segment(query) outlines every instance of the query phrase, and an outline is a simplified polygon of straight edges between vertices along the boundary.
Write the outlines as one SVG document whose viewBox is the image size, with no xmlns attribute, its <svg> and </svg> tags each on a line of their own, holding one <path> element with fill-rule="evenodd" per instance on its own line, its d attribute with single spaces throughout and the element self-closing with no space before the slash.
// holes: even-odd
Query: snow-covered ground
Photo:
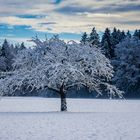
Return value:
<svg viewBox="0 0 140 140">
<path fill-rule="evenodd" d="M 110 100 L 88 99 L 68 99 L 68 112 L 59 112 L 60 106 L 60 100 L 58 99 L 45 98 L 19 97 L 11 97 L 7 98 L 2 98 L 0 101 L 0 140 L 140 140 L 140 100 Z"/>
</svg>

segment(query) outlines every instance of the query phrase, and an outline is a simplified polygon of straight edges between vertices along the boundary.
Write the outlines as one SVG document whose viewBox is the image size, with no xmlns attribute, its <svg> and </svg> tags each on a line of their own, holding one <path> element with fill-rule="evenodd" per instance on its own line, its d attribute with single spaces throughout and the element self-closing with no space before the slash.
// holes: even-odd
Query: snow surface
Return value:
<svg viewBox="0 0 140 140">
<path fill-rule="evenodd" d="M 59 112 L 60 106 L 60 99 L 28 97 L 10 97 L 6 98 L 1 98 L 0 103 L 0 140 L 140 140 L 140 100 L 111 100 L 89 99 L 68 99 L 68 112 Z"/>
</svg>

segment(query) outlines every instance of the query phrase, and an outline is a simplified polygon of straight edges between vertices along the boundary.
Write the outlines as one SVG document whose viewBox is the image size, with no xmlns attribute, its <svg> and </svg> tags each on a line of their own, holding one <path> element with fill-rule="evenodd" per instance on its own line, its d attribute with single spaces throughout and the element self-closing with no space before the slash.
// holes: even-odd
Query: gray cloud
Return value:
<svg viewBox="0 0 140 140">
<path fill-rule="evenodd" d="M 129 21 L 124 20 L 126 21 L 118 20 L 116 21 L 112 21 L 110 22 L 119 24 L 123 25 L 121 24 L 126 25 L 140 25 L 140 20 L 138 21 L 139 20 Z"/>
<path fill-rule="evenodd" d="M 69 14 L 72 13 L 70 14 L 76 13 L 89 12 L 93 12 L 93 9 L 92 9 L 88 7 L 84 7 L 72 6 L 66 6 L 59 8 L 54 11 L 59 12 L 65 14 Z"/>
<path fill-rule="evenodd" d="M 84 31 L 88 32 L 91 30 L 92 26 L 96 26 L 99 31 L 103 31 L 105 27 L 114 27 L 114 26 L 122 28 L 129 29 L 131 28 L 132 30 L 140 27 L 139 20 L 140 14 L 140 4 L 139 0 L 103 0 L 61 0 L 57 0 L 52 2 L 52 0 L 0 0 L 0 23 L 7 24 L 11 26 L 18 25 L 24 25 L 31 26 L 34 30 L 43 32 L 44 31 L 48 31 L 54 33 L 69 32 L 74 33 L 78 33 L 84 30 Z M 122 23 L 124 26 L 120 26 Z"/>
<path fill-rule="evenodd" d="M 122 5 L 118 4 L 113 4 L 108 6 L 107 6 L 99 8 L 100 9 L 96 9 L 96 11 L 107 12 L 105 13 L 110 12 L 125 12 L 136 11 L 140 11 L 140 4 L 135 5 L 137 4 L 126 4 Z"/>
<path fill-rule="evenodd" d="M 140 12 L 140 4 L 123 4 L 125 5 L 117 4 L 110 4 L 108 5 L 106 7 L 106 5 L 97 8 L 93 6 L 94 7 L 88 7 L 72 6 L 66 6 L 56 9 L 56 11 L 61 13 L 64 14 L 68 14 L 83 13 L 87 12 L 98 13 L 110 13 L 123 12 L 138 11 Z"/>
<path fill-rule="evenodd" d="M 53 25 L 58 23 L 55 22 L 43 22 L 45 23 L 40 23 L 40 25 Z"/>
</svg>

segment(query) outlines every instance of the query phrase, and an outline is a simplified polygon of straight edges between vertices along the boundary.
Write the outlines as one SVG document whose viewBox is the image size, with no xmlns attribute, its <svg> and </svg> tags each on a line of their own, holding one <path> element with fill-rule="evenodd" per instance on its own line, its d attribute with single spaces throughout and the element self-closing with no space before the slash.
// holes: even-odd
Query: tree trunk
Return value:
<svg viewBox="0 0 140 140">
<path fill-rule="evenodd" d="M 64 91 L 64 85 L 63 83 L 60 89 L 60 93 L 61 103 L 61 111 L 67 111 L 67 107 L 66 98 L 66 93 Z"/>
</svg>

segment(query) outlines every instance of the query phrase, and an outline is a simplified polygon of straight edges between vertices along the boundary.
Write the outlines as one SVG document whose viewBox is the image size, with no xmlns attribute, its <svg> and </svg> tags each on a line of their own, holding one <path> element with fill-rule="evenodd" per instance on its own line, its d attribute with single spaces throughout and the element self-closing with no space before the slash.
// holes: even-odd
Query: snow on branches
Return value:
<svg viewBox="0 0 140 140">
<path fill-rule="evenodd" d="M 136 91 L 138 89 L 140 89 L 140 40 L 139 40 L 135 38 L 126 38 L 125 40 L 119 43 L 116 47 L 115 52 L 116 56 L 114 60 L 113 59 L 113 64 L 116 68 L 116 73 L 114 78 L 113 79 L 113 80 L 118 87 L 123 90 L 129 93 L 129 92 Z"/>
<path fill-rule="evenodd" d="M 10 75 L 7 73 L 5 77 L 0 79 L 0 90 L 1 94 L 6 93 L 13 94 L 16 90 L 20 90 L 24 87 L 31 89 L 35 89 L 38 90 L 46 88 L 54 90 L 59 92 L 59 91 L 63 83 L 65 92 L 71 87 L 75 87 L 79 88 L 83 86 L 87 87 L 91 90 L 94 90 L 101 94 L 101 85 L 103 85 L 110 91 L 110 95 L 122 97 L 122 92 L 118 90 L 115 86 L 112 86 L 106 83 L 106 82 L 110 81 L 113 75 L 113 68 L 111 65 L 109 60 L 101 53 L 100 49 L 95 47 L 91 47 L 87 44 L 83 45 L 70 40 L 67 44 L 56 36 L 47 41 L 42 41 L 37 38 L 33 38 L 32 40 L 36 45 L 36 47 L 32 49 L 25 49 L 19 52 L 15 59 L 13 66 L 14 67 L 13 71 L 10 71 Z"/>
</svg>

